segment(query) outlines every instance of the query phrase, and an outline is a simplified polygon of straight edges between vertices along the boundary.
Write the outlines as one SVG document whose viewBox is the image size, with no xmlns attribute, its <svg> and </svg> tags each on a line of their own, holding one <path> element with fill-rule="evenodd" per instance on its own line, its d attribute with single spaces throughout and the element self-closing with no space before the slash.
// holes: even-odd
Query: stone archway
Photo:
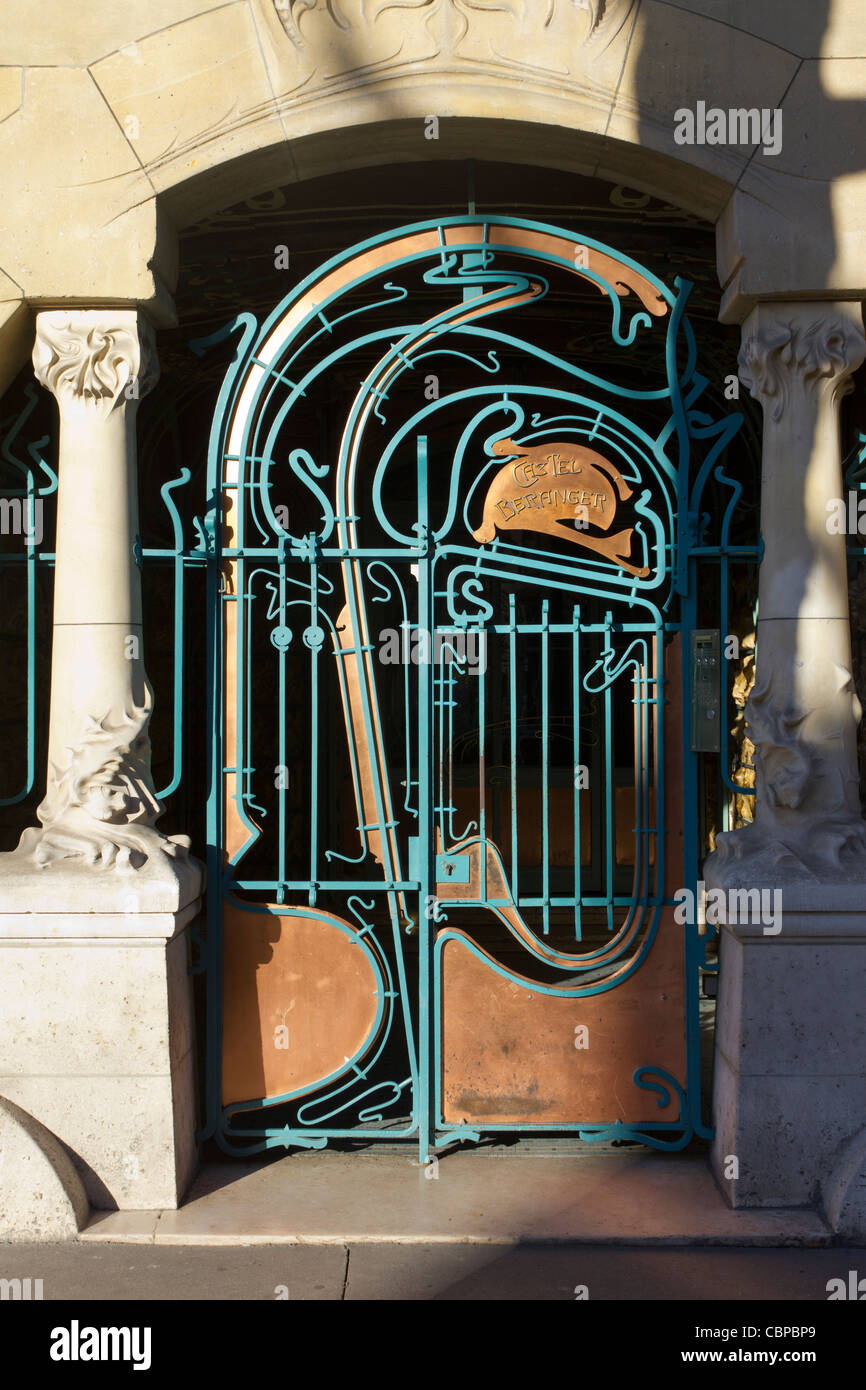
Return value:
<svg viewBox="0 0 866 1390">
<path fill-rule="evenodd" d="M 813 544 L 805 484 L 838 489 L 837 392 L 862 356 L 860 238 L 866 194 L 846 151 L 856 147 L 862 103 L 844 95 L 858 52 L 849 6 L 822 4 L 753 33 L 726 29 L 723 46 L 717 21 L 678 5 L 591 0 L 586 7 L 549 0 L 541 26 L 519 4 L 436 0 L 352 7 L 347 0 L 242 0 L 200 13 L 199 0 L 158 0 L 143 23 L 136 11 L 116 11 L 111 20 L 18 34 L 0 89 L 0 174 L 15 211 L 0 241 L 0 383 L 22 363 L 32 332 L 32 312 L 64 306 L 62 318 L 40 320 L 39 371 L 57 393 L 111 341 L 112 368 L 88 416 L 85 385 L 66 392 L 64 428 L 72 486 L 75 454 L 92 449 L 112 482 L 114 507 L 96 516 L 100 538 L 128 579 L 116 626 L 137 628 L 133 510 L 120 502 L 134 493 L 134 412 L 123 392 L 150 349 L 150 326 L 172 322 L 178 227 L 231 199 L 323 171 L 405 158 L 408 149 L 427 159 L 505 150 L 553 167 L 585 169 L 670 198 L 716 220 L 723 317 L 739 323 L 765 300 L 747 328 L 742 377 L 767 410 L 766 474 L 778 489 L 780 456 L 794 468 L 799 485 L 783 493 L 799 555 L 801 596 L 835 574 L 831 617 L 800 603 L 771 615 L 788 637 L 775 650 L 783 673 L 801 670 L 803 650 L 810 653 L 806 716 L 821 709 L 822 752 L 844 751 L 830 769 L 847 789 L 852 777 L 845 765 L 855 707 L 849 684 L 842 544 Z M 789 1152 L 767 1159 L 753 1104 L 771 1088 L 783 1113 L 796 1107 L 805 1063 L 795 1056 L 779 1081 L 760 1055 L 730 1077 L 725 1146 L 750 1150 L 751 1174 L 731 1200 L 796 1204 L 812 1199 L 805 1180 L 860 1123 L 848 1114 L 860 1063 L 845 1053 L 843 1097 L 829 1118 L 813 1106 Z M 94 1191 L 130 1205 L 177 1200 L 192 1159 L 185 1064 L 165 1044 L 152 1058 L 154 1110 L 167 1140 L 158 1175 L 138 1132 L 123 1128 L 129 1080 L 122 1055 L 112 1056 L 104 1110 L 122 1135 L 99 1132 L 92 1155 Z M 759 72 L 763 104 L 782 106 L 801 136 L 808 120 L 834 141 L 807 159 L 802 143 L 778 162 L 757 148 L 675 144 L 672 107 L 713 97 L 723 109 L 754 106 L 753 73 Z M 135 898 L 122 924 L 101 879 L 92 901 L 76 900 L 76 930 L 136 931 L 163 948 L 163 969 L 178 971 L 179 919 L 192 905 Z M 797 941 L 815 945 L 830 970 L 834 943 L 816 929 L 816 914 L 833 908 L 831 927 L 861 959 L 864 939 L 856 891 L 834 899 L 820 880 L 818 897 L 799 900 Z M 30 881 L 11 885 L 9 928 L 46 940 L 28 955 L 66 981 L 55 947 L 57 911 L 43 880 L 37 913 Z M 86 634 L 103 620 L 73 603 L 56 621 L 80 629 L 79 670 L 90 670 Z M 807 827 L 810 793 L 783 779 L 781 805 Z M 142 956 L 119 952 L 110 990 L 122 997 L 128 969 L 138 985 Z M 70 1117 L 52 1109 L 48 1122 L 72 1148 L 84 1116 Z M 830 1016 L 823 1077 L 840 1068 Z M 764 565 L 769 595 L 779 588 L 779 546 Z M 133 672 L 112 658 L 112 689 L 124 690 Z M 760 971 L 747 962 L 743 976 L 761 1008 Z M 123 1148 L 149 1171 L 117 1172 Z M 54 1063 L 66 1076 L 68 1034 Z M 780 1018 L 778 1039 L 783 1051 L 791 1020 Z"/>
<path fill-rule="evenodd" d="M 541 24 L 534 6 L 426 0 L 401 5 L 252 0 L 205 10 L 194 0 L 163 0 L 142 18 L 130 12 L 80 34 L 74 26 L 21 42 L 21 69 L 4 68 L 5 121 L 0 129 L 0 165 L 5 187 L 16 190 L 16 215 L 0 240 L 6 361 L 20 364 L 27 337 L 26 305 L 137 303 L 158 323 L 169 321 L 176 270 L 176 228 L 231 200 L 333 169 L 410 158 L 515 157 L 625 182 L 718 221 L 721 283 L 736 280 L 732 317 L 743 316 L 740 294 L 790 291 L 795 263 L 782 235 L 770 247 L 766 234 L 796 222 L 800 252 L 822 235 L 814 196 L 747 146 L 676 144 L 670 75 L 678 76 L 679 102 L 700 99 L 708 89 L 722 108 L 753 104 L 743 74 L 759 69 L 771 102 L 780 101 L 798 65 L 790 49 L 811 53 L 817 39 L 805 19 L 800 33 L 726 31 L 722 47 L 718 22 L 705 15 L 634 0 L 588 0 L 585 6 L 550 0 Z M 837 210 L 835 284 L 842 285 L 856 247 L 856 198 Z M 833 52 L 848 56 L 842 29 Z"/>
</svg>

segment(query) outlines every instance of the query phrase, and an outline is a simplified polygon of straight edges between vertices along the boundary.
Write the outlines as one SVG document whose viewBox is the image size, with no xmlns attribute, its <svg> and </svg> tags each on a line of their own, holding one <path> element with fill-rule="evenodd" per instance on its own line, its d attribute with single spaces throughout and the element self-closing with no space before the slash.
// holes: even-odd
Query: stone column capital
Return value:
<svg viewBox="0 0 866 1390">
<path fill-rule="evenodd" d="M 813 397 L 816 404 L 824 398 L 838 399 L 850 389 L 850 377 L 866 357 L 866 346 L 860 304 L 847 302 L 775 302 L 758 305 L 743 324 L 741 349 L 738 358 L 739 376 L 754 398 L 759 400 L 767 416 L 776 423 L 782 419 L 794 395 Z"/>
<path fill-rule="evenodd" d="M 36 319 L 36 338 L 32 358 L 36 377 L 56 398 L 62 419 L 107 419 L 115 409 L 139 400 L 156 384 L 159 374 L 154 331 L 148 321 L 138 310 L 108 307 L 94 310 L 67 309 L 38 312 Z"/>
</svg>

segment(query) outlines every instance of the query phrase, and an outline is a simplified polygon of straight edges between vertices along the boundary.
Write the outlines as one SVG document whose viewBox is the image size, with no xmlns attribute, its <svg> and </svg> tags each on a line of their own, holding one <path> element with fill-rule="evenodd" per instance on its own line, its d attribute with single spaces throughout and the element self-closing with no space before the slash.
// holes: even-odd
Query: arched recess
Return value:
<svg viewBox="0 0 866 1390">
<path fill-rule="evenodd" d="M 688 145 L 676 156 L 645 144 L 638 129 L 631 140 L 618 139 L 552 119 L 550 109 L 534 120 L 507 115 L 461 114 L 461 84 L 453 87 L 454 114 L 440 119 L 437 139 L 424 139 L 425 113 L 440 87 L 419 82 L 410 95 L 401 93 L 400 113 L 381 120 L 371 104 L 370 118 L 339 123 L 340 105 L 328 112 L 334 123 L 281 142 L 253 147 L 213 167 L 187 174 L 160 194 L 160 203 L 175 228 L 180 229 L 237 200 L 254 197 L 272 188 L 352 169 L 420 161 L 471 159 L 520 163 L 586 175 L 635 188 L 715 223 L 731 196 L 736 180 L 696 167 Z M 498 94 L 498 103 L 507 111 L 521 110 L 526 97 L 516 83 Z"/>
<path fill-rule="evenodd" d="M 842 4 L 813 4 L 796 15 L 754 13 L 738 28 L 700 6 L 631 0 L 548 0 L 541 6 L 471 0 L 384 0 L 336 5 L 327 0 L 160 0 L 159 13 L 104 7 L 92 22 L 31 33 L 12 23 L 0 126 L 0 173 L 12 213 L 0 237 L 0 289 L 4 302 L 46 305 L 140 304 L 165 323 L 175 277 L 171 233 L 232 200 L 337 169 L 393 160 L 469 157 L 514 158 L 584 171 L 651 192 L 714 221 L 726 210 L 718 254 L 722 282 L 738 279 L 731 321 L 747 313 L 749 295 L 802 297 L 831 287 L 846 299 L 859 284 L 860 200 L 852 186 L 828 214 L 827 183 L 855 172 L 845 156 L 830 164 L 816 148 L 803 168 L 801 138 L 784 155 L 751 142 L 678 144 L 675 113 L 711 96 L 721 110 L 788 105 L 785 121 L 808 118 L 837 131 L 839 152 L 855 147 L 859 103 L 829 96 L 851 56 Z M 0 324 L 0 358 L 9 373 L 21 358 L 13 329 Z M 430 113 L 439 119 L 438 138 L 426 138 Z"/>
<path fill-rule="evenodd" d="M 31 253 L 33 270 L 6 316 L 0 316 L 0 386 L 11 380 L 30 355 L 32 326 L 25 311 L 70 306 L 92 308 L 109 303 L 140 306 L 160 329 L 175 322 L 173 299 L 179 272 L 178 237 L 185 228 L 238 201 L 342 171 L 422 160 L 436 163 L 458 159 L 515 162 L 605 179 L 666 201 L 715 223 L 732 196 L 733 181 L 695 166 L 687 146 L 681 158 L 644 145 L 637 130 L 633 142 L 574 127 L 573 114 L 558 124 L 540 109 L 535 120 L 458 113 L 461 106 L 478 107 L 470 92 L 461 102 L 461 83 L 454 84 L 454 115 L 442 119 L 438 140 L 424 140 L 424 115 L 442 87 L 420 81 L 394 104 L 368 98 L 359 119 L 349 118 L 338 101 L 316 111 L 318 129 L 288 138 L 278 126 L 266 138 L 255 122 L 239 131 L 222 158 L 197 159 L 195 148 L 167 181 L 130 183 L 105 226 L 106 209 L 91 201 L 74 211 L 64 205 L 62 226 L 77 233 L 73 245 L 80 250 L 70 259 L 66 237 L 61 257 L 55 244 L 35 235 Z M 508 110 L 525 109 L 525 94 L 517 81 L 499 92 L 496 102 Z M 51 212 L 53 189 L 44 189 L 44 225 L 60 225 Z M 399 107 L 400 115 L 380 118 L 383 105 Z"/>
<path fill-rule="evenodd" d="M 406 991 L 401 935 L 412 919 L 408 884 L 417 897 L 419 884 L 429 886 L 434 897 L 451 898 L 459 908 L 485 903 L 548 971 L 570 970 L 577 977 L 564 986 L 538 979 L 537 995 L 556 1000 L 616 997 L 617 987 L 635 976 L 651 951 L 664 915 L 666 941 L 679 949 L 669 906 L 682 866 L 664 878 L 664 838 L 656 838 L 664 820 L 662 766 L 676 794 L 677 760 L 668 766 L 662 754 L 662 727 L 656 695 L 663 681 L 661 661 L 663 613 L 675 592 L 688 602 L 690 549 L 697 541 L 690 519 L 732 427 L 707 415 L 696 405 L 707 382 L 695 367 L 694 341 L 683 317 L 687 288 L 670 289 L 611 247 L 508 217 L 453 217 L 380 237 L 329 262 L 278 307 L 261 329 L 245 317 L 232 326 L 242 336 L 233 368 L 226 379 L 212 435 L 208 494 L 211 500 L 211 520 L 204 525 L 216 545 L 212 562 L 211 620 L 214 630 L 214 729 L 217 737 L 212 768 L 224 767 L 224 777 L 211 778 L 212 818 L 215 852 L 211 876 L 212 944 L 220 941 L 220 912 L 228 923 L 227 955 L 211 955 L 208 969 L 223 981 L 212 1004 L 217 1021 L 221 1010 L 231 1065 L 221 1069 L 226 1110 L 220 1116 L 219 1082 L 211 1093 L 211 1126 L 229 1144 L 266 1133 L 263 1142 L 277 1142 L 275 1130 L 238 1127 L 237 1118 L 251 1109 L 297 1103 L 303 1096 L 289 1065 L 281 1086 L 266 1039 L 276 1001 L 260 989 L 272 964 L 277 977 L 285 967 L 280 935 L 297 919 L 311 927 L 311 908 L 321 917 L 318 895 L 341 892 L 348 898 L 331 924 L 349 940 L 355 935 L 371 948 L 378 930 L 390 931 L 389 1020 L 396 1013 L 395 996 L 404 1007 L 409 1074 L 382 1082 L 371 1069 L 370 1053 L 382 1039 L 383 1015 L 370 1013 L 362 1042 L 355 1017 L 346 1015 L 353 1036 L 346 1042 L 344 1071 L 320 1074 L 320 1087 L 306 1083 L 308 1098 L 283 1133 L 287 1144 L 317 1142 L 347 1132 L 340 1126 L 351 1109 L 357 1111 L 354 1133 L 366 1134 L 365 1117 L 412 1097 L 411 1117 L 392 1133 L 419 1135 L 424 1149 L 430 1140 L 429 1124 L 433 1108 L 433 1130 L 450 1134 L 474 1131 L 455 1117 L 467 1094 L 447 1101 L 443 1118 L 428 1087 L 443 1075 L 435 1050 L 442 1043 L 447 1075 L 449 1042 L 435 1034 L 425 1041 L 437 981 L 447 991 L 447 976 L 440 973 L 437 954 L 432 975 L 421 985 L 421 1013 L 416 1018 Z M 498 331 L 478 327 L 491 310 L 518 309 L 547 291 L 545 277 L 551 273 L 583 277 L 608 297 L 612 317 L 610 331 L 626 357 L 636 334 L 660 323 L 658 385 L 645 391 L 624 389 L 621 394 L 630 400 L 666 402 L 667 421 L 656 436 L 645 435 L 635 451 L 634 422 L 620 413 L 617 427 L 626 433 L 611 437 L 597 398 L 591 412 L 579 392 L 610 390 L 583 364 L 577 397 L 538 386 L 554 419 L 539 422 L 519 406 L 520 383 L 512 380 L 468 392 L 481 407 L 476 429 L 488 415 L 487 482 L 498 459 L 517 467 L 515 460 L 544 440 L 553 448 L 557 429 L 580 447 L 595 440 L 620 466 L 621 501 L 634 493 L 645 549 L 631 555 L 631 544 L 620 544 L 609 573 L 591 559 L 587 568 L 569 556 L 564 570 L 552 553 L 517 548 L 491 531 L 479 513 L 460 550 L 476 577 L 460 576 L 458 609 L 467 599 L 481 612 L 479 586 L 502 567 L 535 553 L 536 581 L 598 598 L 602 590 L 613 606 L 622 600 L 632 619 L 639 610 L 650 627 L 640 636 L 641 621 L 620 630 L 631 634 L 616 656 L 615 642 L 596 654 L 585 690 L 599 694 L 634 665 L 640 694 L 634 695 L 639 709 L 650 713 L 635 740 L 635 759 L 652 758 L 656 773 L 641 772 L 640 796 L 653 790 L 639 817 L 643 848 L 635 859 L 635 872 L 645 878 L 624 921 L 606 946 L 577 952 L 550 948 L 522 919 L 512 888 L 505 886 L 504 860 L 476 827 L 461 835 L 450 815 L 448 824 L 419 831 L 415 865 L 393 827 L 400 817 L 382 746 L 387 742 L 376 695 L 377 678 L 367 614 L 370 581 L 381 597 L 392 581 L 359 574 L 364 564 L 401 563 L 424 569 L 424 549 L 417 550 L 417 527 L 428 524 L 420 491 L 415 525 L 402 530 L 386 518 L 381 506 L 391 446 L 382 453 L 370 494 L 351 489 L 360 423 L 381 413 L 395 380 L 416 365 L 413 358 L 433 345 L 443 330 L 459 337 L 467 359 L 484 372 L 477 360 L 486 331 L 492 345 L 505 345 Z M 316 848 L 317 865 L 304 885 L 280 861 L 275 880 L 245 878 L 242 864 L 262 835 L 255 807 L 259 793 L 249 784 L 247 766 L 262 762 L 247 746 L 253 685 L 251 685 L 251 603 L 257 602 L 249 586 L 261 575 L 269 597 L 267 651 L 281 664 L 277 687 L 282 693 L 293 685 L 283 664 L 289 651 L 300 652 L 310 669 L 334 669 L 338 674 L 351 752 L 351 783 L 358 801 L 360 856 L 328 848 L 324 859 L 365 864 L 368 871 L 375 862 L 384 876 L 391 925 L 375 923 L 365 898 L 376 891 L 369 874 L 338 887 Z M 311 390 L 318 368 L 307 378 L 303 360 L 315 342 L 328 361 L 346 321 L 363 312 L 363 300 L 341 306 L 341 296 L 364 289 L 376 302 L 393 305 L 396 322 L 369 340 L 370 352 L 385 354 L 378 367 L 370 369 L 350 415 L 339 462 L 318 460 L 305 449 L 290 450 L 289 467 L 297 490 L 315 498 L 321 510 L 320 522 L 309 531 L 280 520 L 272 505 L 271 488 L 279 470 L 289 479 L 279 442 L 288 407 Z M 623 1126 L 652 1136 L 650 1142 L 682 1142 L 696 1119 L 683 1052 L 672 1067 L 634 1066 L 634 1084 L 662 1095 L 642 1109 L 640 1091 L 635 1102 L 615 1118 L 614 1133 Z M 609 1132 L 609 1125 L 592 1125 L 587 1112 L 569 1121 L 562 1113 L 575 1098 L 559 1095 L 545 1118 L 527 1119 L 526 1096 L 519 1120 L 505 1119 L 502 1109 L 489 1111 L 492 1128 L 521 1122 L 528 1126 L 579 1128 L 595 1135 Z M 414 331 L 398 327 L 407 319 L 414 322 L 415 300 L 392 277 L 411 275 L 457 300 L 434 321 L 422 316 Z M 357 532 L 358 513 L 375 508 L 385 538 L 373 559 Z M 407 752 L 405 788 L 407 809 L 419 784 L 409 764 L 418 757 L 420 769 L 423 717 L 412 756 Z M 237 892 L 278 892 L 269 906 L 253 898 L 251 913 L 260 917 L 260 930 L 251 930 L 249 908 L 244 910 Z M 647 986 L 675 1010 L 686 1008 L 683 981 L 668 993 L 658 990 L 658 980 Z M 333 570 L 346 601 L 341 612 L 325 615 L 335 585 L 324 577 Z M 690 438 L 701 441 L 702 464 L 694 480 L 689 471 Z M 677 1098 L 679 1115 L 656 1123 L 652 1110 Z M 244 999 L 230 995 L 243 975 L 259 982 Z M 417 714 L 425 698 L 419 685 L 409 698 L 407 686 L 406 720 L 410 703 Z M 464 519 L 475 492 L 478 513 L 484 490 L 471 485 L 462 507 Z M 262 700 L 271 684 L 257 665 L 256 687 Z M 460 933 L 439 935 L 436 948 L 442 955 Z M 225 909 L 214 889 L 225 874 L 228 896 Z M 377 943 L 380 979 L 389 973 L 381 943 Z M 548 371 L 570 371 L 564 362 L 548 357 Z M 533 998 L 531 979 L 521 986 L 513 973 L 508 988 L 527 989 Z M 673 720 L 672 747 L 682 738 L 682 725 Z M 576 644 L 582 628 L 576 616 L 569 631 Z M 451 605 L 445 623 L 460 623 L 460 613 Z M 282 797 L 270 809 L 277 813 L 274 823 L 282 825 Z M 451 502 L 462 496 L 460 480 L 452 481 Z M 514 270 L 522 257 L 535 264 L 524 273 Z M 684 333 L 683 361 L 678 363 L 677 338 Z M 480 628 L 474 617 L 464 614 L 464 628 Z M 422 823 L 421 795 L 411 812 Z M 256 1018 L 268 1024 L 258 1043 Z M 610 621 L 602 617 L 600 631 L 610 636 Z M 691 956 L 692 983 L 697 979 L 696 956 Z M 289 615 L 298 606 L 303 629 Z M 299 579 L 299 565 L 316 578 Z M 413 427 L 420 437 L 425 430 L 419 418 Z M 425 625 L 416 613 L 410 621 L 420 629 Z M 641 308 L 625 306 L 632 293 Z M 333 1088 L 313 1102 L 316 1089 Z M 453 885 L 465 882 L 470 888 L 453 892 Z M 583 418 L 568 413 L 579 403 Z M 449 867 L 456 876 L 451 886 L 446 882 Z M 534 501 L 542 511 L 551 498 Z M 308 622 L 301 610 L 313 603 Z M 491 412 L 500 411 L 504 419 L 493 422 Z M 297 583 L 308 595 L 297 600 Z M 438 848 L 434 854 L 434 829 L 439 831 Z M 525 631 L 548 631 L 545 617 L 540 628 Z M 248 959 L 238 942 L 254 952 Z M 321 788 L 321 795 L 333 795 L 333 788 Z M 251 1090 L 251 1078 L 265 1083 Z M 504 397 L 519 402 L 503 407 Z M 318 677 L 313 677 L 313 708 Z"/>
</svg>

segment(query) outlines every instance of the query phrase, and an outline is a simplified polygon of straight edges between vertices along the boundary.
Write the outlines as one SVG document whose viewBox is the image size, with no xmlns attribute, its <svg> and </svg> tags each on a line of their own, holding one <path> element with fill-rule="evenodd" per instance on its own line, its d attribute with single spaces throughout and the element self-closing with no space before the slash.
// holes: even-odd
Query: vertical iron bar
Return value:
<svg viewBox="0 0 866 1390">
<path fill-rule="evenodd" d="M 419 1084 L 418 1113 L 419 1157 L 423 1164 L 431 1152 L 431 1103 L 431 1057 L 430 960 L 433 931 L 428 913 L 436 885 L 433 864 L 433 824 L 430 775 L 434 710 L 430 660 L 418 662 L 418 771 L 419 793 L 418 803 L 419 883 Z M 417 442 L 418 529 L 420 545 L 423 553 L 418 563 L 418 628 L 432 635 L 433 628 L 432 561 L 430 543 L 428 505 L 427 438 L 419 435 Z"/>
<path fill-rule="evenodd" d="M 438 739 L 437 757 L 438 777 L 438 804 L 433 808 L 436 813 L 434 818 L 436 827 L 444 838 L 447 814 L 446 809 L 444 761 L 445 755 L 445 695 L 444 676 L 441 664 L 437 667 L 432 665 L 432 643 L 433 637 L 431 625 L 421 627 L 429 634 L 431 648 L 426 665 L 432 670 L 432 682 L 435 717 L 438 723 L 437 735 Z"/>
<path fill-rule="evenodd" d="M 735 821 L 735 793 L 728 790 L 727 779 L 733 780 L 730 755 L 730 726 L 728 715 L 730 693 L 725 652 L 728 629 L 728 604 L 729 560 L 723 548 L 720 558 L 719 578 L 720 590 L 720 639 L 719 716 L 722 721 L 720 744 L 720 784 L 722 829 L 727 832 Z"/>
<path fill-rule="evenodd" d="M 608 680 L 604 689 L 605 751 L 605 781 L 606 845 L 605 865 L 606 875 L 606 904 L 607 928 L 609 932 L 613 930 L 614 871 L 616 850 L 615 833 L 615 783 L 612 716 L 612 681 Z M 613 655 L 613 646 L 611 638 L 612 612 L 607 611 L 604 618 L 605 634 L 604 656 Z M 605 662 L 608 669 L 612 663 Z"/>
<path fill-rule="evenodd" d="M 219 568 L 222 537 L 218 509 L 215 518 L 215 542 L 213 552 L 207 556 L 206 583 L 207 642 L 205 707 L 210 735 L 206 743 L 206 769 L 207 791 L 206 827 L 207 880 L 211 888 L 205 895 L 206 923 L 205 960 L 206 964 L 205 987 L 206 1043 L 204 1136 L 215 1133 L 219 1120 L 220 1094 L 222 994 L 222 882 L 224 873 L 223 848 L 225 839 L 224 814 L 225 717 L 226 692 L 224 688 L 224 599 L 220 592 Z"/>
<path fill-rule="evenodd" d="M 309 904 L 314 907 L 316 901 L 318 874 L 318 848 L 319 826 L 318 820 L 319 758 L 319 718 L 318 667 L 319 647 L 312 643 L 310 647 L 311 692 L 310 773 L 310 877 Z M 309 535 L 310 549 L 310 627 L 314 630 L 318 625 L 318 566 L 316 556 L 316 533 L 312 531 Z"/>
<path fill-rule="evenodd" d="M 511 829 L 511 892 L 514 902 L 519 905 L 518 859 L 517 800 L 517 721 L 516 676 L 517 669 L 516 654 L 516 628 L 515 597 L 512 591 L 509 596 L 509 718 L 511 803 L 510 807 Z"/>
<path fill-rule="evenodd" d="M 545 598 L 542 602 L 541 625 L 541 675 L 542 697 L 541 715 L 542 723 L 542 767 L 541 771 L 542 815 L 542 895 L 543 933 L 548 936 L 550 928 L 549 881 L 550 877 L 549 862 L 550 858 L 549 751 L 549 601 Z"/>
<path fill-rule="evenodd" d="M 286 647 L 282 645 L 278 649 L 278 761 L 281 771 L 278 790 L 278 870 L 279 886 L 277 890 L 277 903 L 285 903 L 285 882 L 287 878 L 286 853 L 286 776 L 282 774 L 287 769 L 285 728 L 286 724 Z M 286 536 L 280 536 L 278 543 L 280 625 L 286 627 Z M 248 725 L 253 725 L 250 717 Z"/>
<path fill-rule="evenodd" d="M 647 643 L 645 659 L 640 668 L 641 677 L 640 694 L 641 703 L 640 716 L 641 760 L 642 775 L 640 824 L 644 833 L 639 836 L 639 843 L 644 859 L 644 896 L 648 896 L 651 886 L 651 871 L 650 858 L 652 838 L 649 832 L 650 824 L 650 804 L 649 800 L 650 786 L 657 781 L 658 774 L 650 740 L 650 700 L 658 698 L 659 687 L 656 674 L 654 679 L 652 662 L 656 660 L 655 642 L 651 651 Z M 655 705 L 656 718 L 661 718 L 661 707 Z M 658 872 L 658 852 L 655 856 L 655 871 Z"/>
<path fill-rule="evenodd" d="M 574 605 L 572 620 L 572 672 L 573 742 L 575 757 L 573 772 L 574 798 L 574 909 L 575 939 L 579 941 L 582 937 L 581 916 L 581 830 L 579 772 L 582 766 L 581 755 L 580 722 L 580 605 Z"/>
<path fill-rule="evenodd" d="M 439 645 L 440 667 L 447 667 L 447 692 L 448 696 L 447 709 L 447 760 L 448 820 L 450 843 L 455 839 L 455 812 L 453 764 L 454 711 L 456 706 L 458 682 L 455 672 L 455 655 L 452 644 L 456 645 L 455 634 L 449 634 L 450 660 L 442 661 L 443 647 Z M 444 668 L 442 674 L 442 689 L 444 694 L 446 686 L 446 678 Z M 431 640 L 431 660 L 434 660 L 435 643 Z"/>
<path fill-rule="evenodd" d="M 683 881 L 682 885 L 697 894 L 700 854 L 697 831 L 697 803 L 698 755 L 691 749 L 691 684 L 690 635 L 696 625 L 697 564 L 692 555 L 687 560 L 687 589 L 681 603 L 681 626 L 680 677 L 682 696 L 682 735 Z M 686 1091 L 690 1118 L 698 1136 L 709 1138 L 713 1133 L 703 1125 L 701 1111 L 700 1026 L 700 980 L 699 967 L 704 949 L 698 925 L 686 923 L 683 928 L 685 936 Z M 658 664 L 658 692 L 657 719 L 661 727 L 666 694 L 660 640 L 657 636 Z M 663 890 L 664 831 L 657 836 L 657 859 L 661 861 L 661 869 L 657 871 L 660 895 Z M 663 766 L 659 748 L 658 807 L 663 808 Z"/>
<path fill-rule="evenodd" d="M 35 658 L 36 636 L 36 545 L 29 536 L 25 542 L 27 573 L 27 706 L 28 713 L 26 789 L 24 796 L 28 795 L 33 785 L 35 774 L 35 723 L 36 707 Z M 35 520 L 35 497 L 32 474 L 28 469 L 27 480 L 27 495 L 28 517 Z"/>
<path fill-rule="evenodd" d="M 478 703 L 479 775 L 479 814 L 478 818 L 479 832 L 482 842 L 481 859 L 485 866 L 486 874 L 486 855 L 483 848 L 483 843 L 486 839 L 486 731 L 485 721 L 486 711 L 486 658 L 487 652 L 486 635 L 479 630 L 478 635 L 478 646 L 476 654 L 479 662 L 477 676 Z"/>
</svg>

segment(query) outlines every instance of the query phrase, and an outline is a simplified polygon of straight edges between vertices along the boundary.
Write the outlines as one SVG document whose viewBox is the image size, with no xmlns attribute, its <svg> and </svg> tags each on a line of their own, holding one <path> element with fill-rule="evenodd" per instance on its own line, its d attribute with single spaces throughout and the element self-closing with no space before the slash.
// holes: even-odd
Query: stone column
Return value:
<svg viewBox="0 0 866 1390">
<path fill-rule="evenodd" d="M 33 358 L 37 379 L 55 395 L 60 413 L 59 479 L 47 793 L 37 813 L 43 829 L 25 831 L 18 850 L 43 867 L 66 859 L 131 871 L 150 866 L 145 875 L 129 875 L 130 900 L 143 907 L 142 886 L 156 877 L 185 881 L 197 873 L 186 859 L 187 839 L 165 837 L 153 827 L 160 810 L 151 781 L 148 727 L 153 697 L 144 672 L 140 574 L 135 554 L 138 530 L 135 418 L 139 399 L 157 382 L 158 370 L 152 329 L 136 310 L 112 310 L 39 313 Z M 118 880 L 111 876 L 89 880 L 113 887 Z"/>
<path fill-rule="evenodd" d="M 838 405 L 866 351 L 858 304 L 762 304 L 744 323 L 739 375 L 764 410 L 761 511 L 764 552 L 759 581 L 757 676 L 746 710 L 751 736 L 756 746 L 757 801 L 753 826 L 719 836 L 719 848 L 712 862 L 740 862 L 743 882 L 774 881 L 780 872 L 812 882 L 834 881 L 838 875 L 866 882 L 866 826 L 860 812 L 856 735 L 862 712 L 853 686 L 846 565 L 846 537 L 828 530 L 827 502 L 842 495 Z M 738 875 L 729 868 L 728 883 Z"/>
<path fill-rule="evenodd" d="M 866 826 L 860 812 L 856 736 L 862 711 L 852 681 L 845 536 L 828 528 L 828 502 L 843 495 L 838 406 L 866 352 L 859 304 L 843 302 L 760 304 L 744 323 L 739 374 L 764 411 L 761 512 L 764 553 L 760 573 L 755 685 L 745 709 L 750 735 L 756 746 L 756 810 L 753 825 L 721 835 L 703 870 L 708 885 L 726 893 L 716 1036 L 714 1169 L 733 1205 L 796 1206 L 819 1201 L 851 1138 L 866 1121 L 866 1060 L 862 1054 L 863 1002 L 866 965 Z"/>
<path fill-rule="evenodd" d="M 46 794 L 37 812 L 41 827 L 25 830 L 14 853 L 0 856 L 0 1033 L 0 1093 L 61 1139 L 79 1168 L 92 1203 L 98 1207 L 176 1205 L 194 1164 L 194 1110 L 186 926 L 200 906 L 201 870 L 182 835 L 167 837 L 154 827 L 160 811 L 151 776 L 148 726 L 153 699 L 144 668 L 138 540 L 135 418 L 138 401 L 158 379 L 152 329 L 135 309 L 40 312 L 33 358 L 37 379 L 55 395 L 60 415 L 59 476 L 49 747 Z"/>
</svg>

